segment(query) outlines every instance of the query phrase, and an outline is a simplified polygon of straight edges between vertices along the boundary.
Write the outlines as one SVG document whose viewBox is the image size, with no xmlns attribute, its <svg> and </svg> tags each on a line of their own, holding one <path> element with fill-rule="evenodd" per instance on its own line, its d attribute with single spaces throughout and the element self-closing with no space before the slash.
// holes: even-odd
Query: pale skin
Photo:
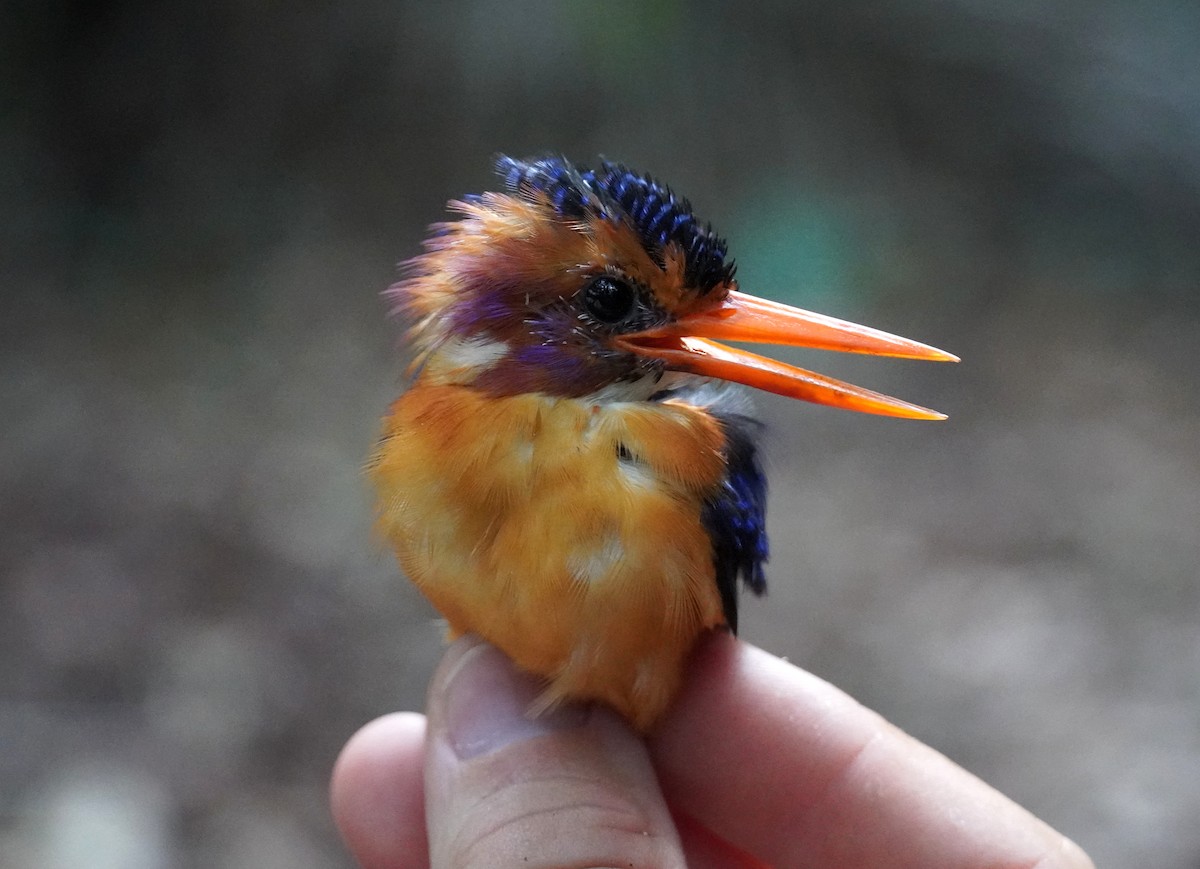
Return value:
<svg viewBox="0 0 1200 869">
<path fill-rule="evenodd" d="M 566 708 L 534 721 L 523 714 L 540 689 L 494 649 L 469 636 L 451 645 L 431 684 L 427 715 L 396 712 L 361 729 L 344 748 L 332 775 L 332 806 L 337 825 L 352 853 L 365 869 L 473 869 L 485 867 L 776 867 L 978 869 L 1085 869 L 1094 865 L 1078 846 L 978 779 L 822 680 L 726 634 L 705 636 L 691 662 L 681 695 L 658 726 L 644 740 L 605 708 Z"/>
</svg>

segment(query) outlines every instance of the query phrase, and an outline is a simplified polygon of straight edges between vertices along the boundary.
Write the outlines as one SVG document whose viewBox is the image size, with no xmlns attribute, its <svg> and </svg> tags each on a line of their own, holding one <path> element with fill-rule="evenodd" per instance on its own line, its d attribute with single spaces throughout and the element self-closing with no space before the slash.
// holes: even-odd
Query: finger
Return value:
<svg viewBox="0 0 1200 869">
<path fill-rule="evenodd" d="M 699 647 L 683 693 L 649 743 L 667 800 L 720 836 L 772 864 L 781 866 L 968 867 L 986 866 L 1091 867 L 1090 861 L 1073 843 L 930 748 L 914 740 L 828 683 L 727 635 L 713 635 Z"/>
<path fill-rule="evenodd" d="M 469 637 L 455 643 L 437 671 L 430 689 L 428 741 L 425 772 L 427 817 L 432 866 L 465 868 L 502 866 L 547 867 L 569 865 L 683 867 L 681 846 L 641 740 L 614 714 L 603 708 L 566 707 L 533 720 L 525 714 L 542 687 L 532 678 L 516 672 L 506 658 L 491 647 Z"/>
<path fill-rule="evenodd" d="M 769 865 L 723 839 L 689 816 L 673 811 L 672 815 L 681 839 L 688 869 L 772 869 Z"/>
<path fill-rule="evenodd" d="M 373 721 L 355 734 L 342 751 L 334 767 L 331 784 L 331 803 L 336 825 L 351 852 L 364 869 L 428 869 L 428 848 L 425 828 L 423 762 L 426 725 L 424 716 L 414 713 L 395 713 Z"/>
</svg>

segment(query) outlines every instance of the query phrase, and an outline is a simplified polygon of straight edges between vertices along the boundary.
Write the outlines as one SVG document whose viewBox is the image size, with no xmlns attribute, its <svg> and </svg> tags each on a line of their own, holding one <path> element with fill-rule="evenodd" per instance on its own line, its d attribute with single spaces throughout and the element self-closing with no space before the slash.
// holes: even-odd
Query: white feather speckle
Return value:
<svg viewBox="0 0 1200 869">
<path fill-rule="evenodd" d="M 605 580 L 624 558 L 625 550 L 621 542 L 615 534 L 608 534 L 597 545 L 578 548 L 568 557 L 567 567 L 572 576 L 579 581 L 590 584 Z"/>
<path fill-rule="evenodd" d="M 489 367 L 509 353 L 509 345 L 504 342 L 475 338 L 468 339 L 452 338 L 443 344 L 438 351 L 438 361 L 446 368 L 465 374 L 478 372 Z"/>
</svg>

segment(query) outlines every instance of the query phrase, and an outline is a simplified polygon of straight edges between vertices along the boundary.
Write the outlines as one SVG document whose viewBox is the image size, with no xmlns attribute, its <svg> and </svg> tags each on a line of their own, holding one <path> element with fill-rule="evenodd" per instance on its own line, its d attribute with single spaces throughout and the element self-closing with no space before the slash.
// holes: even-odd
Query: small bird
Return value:
<svg viewBox="0 0 1200 869">
<path fill-rule="evenodd" d="M 766 591 L 766 484 L 754 444 L 758 428 L 736 383 L 803 400 L 877 414 L 934 421 L 944 415 L 722 344 L 716 340 L 771 343 L 916 359 L 957 361 L 951 354 L 900 337 L 741 293 L 725 242 L 664 184 L 610 161 L 593 170 L 553 156 L 524 161 L 501 156 L 496 165 L 504 188 L 449 203 L 459 219 L 433 225 L 424 252 L 405 264 L 405 278 L 387 291 L 395 311 L 409 322 L 412 385 L 391 405 L 369 471 L 378 492 L 379 528 L 407 574 L 447 620 L 451 638 L 474 631 L 547 685 L 529 713 L 536 715 L 566 700 L 607 702 L 644 733 L 660 718 L 679 688 L 688 654 L 703 631 L 722 627 L 737 632 L 738 582 L 759 596 Z"/>
</svg>

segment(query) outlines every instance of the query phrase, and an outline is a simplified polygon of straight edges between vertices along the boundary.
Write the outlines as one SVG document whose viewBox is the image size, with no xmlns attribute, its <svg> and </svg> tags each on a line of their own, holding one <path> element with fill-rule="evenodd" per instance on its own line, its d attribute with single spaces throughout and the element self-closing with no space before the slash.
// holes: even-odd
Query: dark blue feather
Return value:
<svg viewBox="0 0 1200 869">
<path fill-rule="evenodd" d="M 735 634 L 738 624 L 738 583 L 739 579 L 757 596 L 766 592 L 764 565 L 769 555 L 765 520 L 766 500 L 766 479 L 758 459 L 755 438 L 762 425 L 744 415 L 719 413 L 709 407 L 722 425 L 726 438 L 725 448 L 726 476 L 721 486 L 707 501 L 702 511 L 702 521 L 712 541 L 717 582 L 727 623 Z"/>
<path fill-rule="evenodd" d="M 673 242 L 685 252 L 685 280 L 702 294 L 734 279 L 735 265 L 727 256 L 726 242 L 707 224 L 702 225 L 696 218 L 687 199 L 675 196 L 670 188 L 647 175 L 637 173 L 618 163 L 603 162 L 597 170 L 569 163 L 560 157 L 546 157 L 525 161 L 503 156 L 497 160 L 497 171 L 509 191 L 525 195 L 536 193 L 546 196 L 557 213 L 565 217 L 579 219 L 590 213 L 628 219 L 646 251 L 662 265 L 664 247 Z"/>
</svg>

